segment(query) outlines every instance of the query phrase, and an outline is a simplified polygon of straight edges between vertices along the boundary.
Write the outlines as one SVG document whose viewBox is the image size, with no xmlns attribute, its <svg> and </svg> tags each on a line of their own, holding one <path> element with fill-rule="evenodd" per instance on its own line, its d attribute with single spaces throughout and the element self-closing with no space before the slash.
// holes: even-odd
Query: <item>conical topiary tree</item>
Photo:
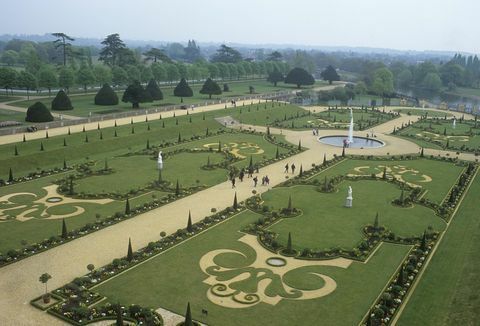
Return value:
<svg viewBox="0 0 480 326">
<path fill-rule="evenodd" d="M 148 84 L 146 88 L 146 90 L 149 94 L 153 101 L 154 100 L 163 100 L 164 97 L 162 92 L 158 86 L 157 82 L 153 79 L 151 79 Z"/>
<path fill-rule="evenodd" d="M 139 104 L 151 100 L 149 95 L 138 81 L 137 81 L 132 84 L 128 86 L 124 93 L 122 97 L 122 101 L 124 102 L 128 102 L 132 103 L 132 108 L 139 108 Z"/>
<path fill-rule="evenodd" d="M 374 222 L 374 225 L 373 226 L 375 230 L 378 230 L 379 226 L 379 215 L 377 211 Z"/>
<path fill-rule="evenodd" d="M 95 105 L 109 106 L 110 105 L 116 105 L 120 102 L 119 101 L 118 97 L 114 90 L 111 88 L 109 84 L 104 84 L 100 90 L 99 90 L 95 96 L 94 101 Z"/>
<path fill-rule="evenodd" d="M 202 94 L 204 94 L 209 95 L 209 99 L 211 99 L 212 95 L 218 95 L 222 94 L 222 91 L 219 85 L 214 81 L 210 78 L 208 78 L 203 85 L 200 91 L 198 91 Z"/>
<path fill-rule="evenodd" d="M 426 251 L 427 249 L 427 242 L 426 231 L 424 231 L 421 242 L 420 247 L 420 248 L 422 251 Z"/>
<path fill-rule="evenodd" d="M 234 210 L 238 209 L 238 206 L 237 193 L 235 192 L 233 204 L 233 209 L 236 209 Z"/>
<path fill-rule="evenodd" d="M 193 95 L 193 91 L 190 87 L 185 79 L 186 78 L 182 78 L 175 88 L 174 91 L 174 96 L 182 98 L 181 99 L 182 104 L 183 102 L 183 98 L 186 97 L 192 97 Z"/>
<path fill-rule="evenodd" d="M 66 224 L 65 219 L 62 219 L 62 231 L 61 236 L 64 240 L 65 239 L 68 237 L 68 233 Z"/>
<path fill-rule="evenodd" d="M 125 208 L 125 215 L 129 215 L 131 212 L 130 204 L 129 202 L 129 198 L 126 199 Z"/>
<path fill-rule="evenodd" d="M 27 111 L 25 121 L 30 122 L 49 122 L 54 120 L 54 119 L 52 115 L 46 106 L 41 102 L 36 102 L 27 109 Z"/>
<path fill-rule="evenodd" d="M 133 251 L 130 237 L 129 240 L 127 254 L 127 261 L 130 262 L 133 260 Z"/>
<path fill-rule="evenodd" d="M 275 157 L 277 159 L 279 159 L 279 149 L 277 145 Z"/>
<path fill-rule="evenodd" d="M 289 231 L 288 236 L 286 251 L 289 255 L 290 254 L 293 252 L 292 245 L 291 231 L 290 233 Z"/>
<path fill-rule="evenodd" d="M 124 326 L 123 316 L 122 314 L 122 310 L 120 304 L 117 303 L 116 308 L 116 319 L 115 326 Z"/>
<path fill-rule="evenodd" d="M 301 164 L 299 172 L 299 176 L 302 177 L 303 175 L 303 167 Z"/>
<path fill-rule="evenodd" d="M 73 110 L 73 107 L 69 98 L 67 94 L 62 90 L 61 90 L 57 93 L 56 97 L 53 100 L 51 104 L 51 109 L 54 110 Z"/>
<path fill-rule="evenodd" d="M 327 163 L 326 154 L 324 154 L 323 163 L 324 167 Z"/>
<path fill-rule="evenodd" d="M 188 301 L 187 308 L 185 316 L 185 320 L 183 324 L 183 326 L 194 326 L 191 314 L 190 305 L 190 304 Z"/>
<path fill-rule="evenodd" d="M 177 178 L 175 190 L 175 195 L 178 196 L 180 195 L 180 187 L 178 179 Z"/>
<path fill-rule="evenodd" d="M 402 287 L 404 283 L 404 271 L 403 266 L 401 266 L 399 272 L 399 273 L 396 280 L 395 284 Z"/>
<path fill-rule="evenodd" d="M 189 211 L 188 219 L 187 224 L 187 230 L 189 233 L 193 232 L 193 229 L 191 215 L 191 211 Z"/>
<path fill-rule="evenodd" d="M 287 208 L 288 212 L 292 212 L 293 208 L 292 204 L 292 200 L 291 195 L 289 197 L 288 204 Z"/>
</svg>

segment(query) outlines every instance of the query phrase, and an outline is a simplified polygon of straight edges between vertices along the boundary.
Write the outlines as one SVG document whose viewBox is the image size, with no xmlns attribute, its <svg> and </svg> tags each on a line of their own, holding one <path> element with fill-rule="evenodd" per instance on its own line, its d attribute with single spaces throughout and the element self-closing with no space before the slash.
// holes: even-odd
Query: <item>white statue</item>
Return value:
<svg viewBox="0 0 480 326">
<path fill-rule="evenodd" d="M 455 129 L 456 125 L 456 119 L 454 116 L 452 128 Z"/>
<path fill-rule="evenodd" d="M 347 198 L 346 199 L 345 207 L 350 208 L 352 207 L 353 199 L 352 192 L 353 194 L 352 189 L 352 188 L 350 185 L 348 188 Z"/>
<path fill-rule="evenodd" d="M 159 151 L 158 156 L 157 165 L 158 163 L 158 168 L 159 170 L 163 169 L 163 164 L 162 151 Z"/>
</svg>

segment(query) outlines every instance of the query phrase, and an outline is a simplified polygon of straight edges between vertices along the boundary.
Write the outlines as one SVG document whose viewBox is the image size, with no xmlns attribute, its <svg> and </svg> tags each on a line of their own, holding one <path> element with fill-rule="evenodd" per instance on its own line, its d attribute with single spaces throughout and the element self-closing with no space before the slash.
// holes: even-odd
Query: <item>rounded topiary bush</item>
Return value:
<svg viewBox="0 0 480 326">
<path fill-rule="evenodd" d="M 52 115 L 48 109 L 44 104 L 40 102 L 36 102 L 27 109 L 26 117 L 25 120 L 29 122 L 46 122 L 53 121 L 54 119 Z"/>
<path fill-rule="evenodd" d="M 70 110 L 74 109 L 69 98 L 67 94 L 62 90 L 60 90 L 57 94 L 55 98 L 53 100 L 51 104 L 51 109 L 54 110 Z"/>
<path fill-rule="evenodd" d="M 104 84 L 103 86 L 98 92 L 95 96 L 94 103 L 97 105 L 117 105 L 119 101 L 117 94 L 114 91 L 108 84 Z"/>
</svg>

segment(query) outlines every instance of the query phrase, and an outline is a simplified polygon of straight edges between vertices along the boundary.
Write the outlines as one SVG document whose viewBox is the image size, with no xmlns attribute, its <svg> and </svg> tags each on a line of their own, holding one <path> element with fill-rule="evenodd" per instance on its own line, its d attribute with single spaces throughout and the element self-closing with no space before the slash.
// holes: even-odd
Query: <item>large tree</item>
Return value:
<svg viewBox="0 0 480 326">
<path fill-rule="evenodd" d="M 190 62 L 194 62 L 199 59 L 201 58 L 200 50 L 199 45 L 198 47 L 195 41 L 196 40 L 189 40 L 188 43 L 187 48 L 186 46 L 184 50 L 185 52 L 185 59 Z"/>
<path fill-rule="evenodd" d="M 15 85 L 16 87 L 17 79 L 17 73 L 13 68 L 5 67 L 0 67 L 0 87 L 5 89 L 5 90 L 8 96 L 8 89 L 12 90 Z"/>
<path fill-rule="evenodd" d="M 287 84 L 294 84 L 299 88 L 304 85 L 312 85 L 316 82 L 315 81 L 312 75 L 305 70 L 306 69 L 296 67 L 291 70 L 287 75 L 284 82 Z"/>
<path fill-rule="evenodd" d="M 25 89 L 27 92 L 27 99 L 29 99 L 29 91 L 37 88 L 37 81 L 36 77 L 32 74 L 26 71 L 21 71 L 17 79 L 17 86 L 22 89 Z"/>
<path fill-rule="evenodd" d="M 62 48 L 63 56 L 63 65 L 66 66 L 67 54 L 67 53 L 71 53 L 71 43 L 67 42 L 69 41 L 74 41 L 74 39 L 64 33 L 52 33 L 52 36 L 56 37 L 58 39 L 54 41 L 55 47 L 56 48 Z"/>
<path fill-rule="evenodd" d="M 393 80 L 393 75 L 388 68 L 380 68 L 375 70 L 372 84 L 371 89 L 374 93 L 381 96 L 385 96 L 390 94 L 394 91 Z"/>
<path fill-rule="evenodd" d="M 167 73 L 166 69 L 164 65 L 159 63 L 153 63 L 151 66 L 152 73 L 155 80 L 158 81 L 163 81 L 167 80 Z"/>
<path fill-rule="evenodd" d="M 138 81 L 136 81 L 128 86 L 124 93 L 122 97 L 122 101 L 124 102 L 128 102 L 132 103 L 132 108 L 139 108 L 139 103 L 146 102 L 150 101 L 149 95 Z"/>
<path fill-rule="evenodd" d="M 285 78 L 283 74 L 275 67 L 273 71 L 272 72 L 268 74 L 267 81 L 268 81 L 274 84 L 275 88 L 277 85 L 277 83 L 283 81 Z"/>
<path fill-rule="evenodd" d="M 340 79 L 340 77 L 333 66 L 329 65 L 328 65 L 325 70 L 324 70 L 321 72 L 321 76 L 324 80 L 329 82 L 329 84 L 332 84 L 333 81 L 339 81 Z"/>
<path fill-rule="evenodd" d="M 126 71 L 121 67 L 116 66 L 112 68 L 112 81 L 115 86 L 117 86 L 124 85 L 128 83 L 128 75 Z"/>
<path fill-rule="evenodd" d="M 108 84 L 112 83 L 113 78 L 112 74 L 112 70 L 110 67 L 103 65 L 95 65 L 93 68 L 94 73 L 97 84 L 101 85 Z"/>
<path fill-rule="evenodd" d="M 124 42 L 120 38 L 119 34 L 115 33 L 116 34 L 110 34 L 100 43 L 104 46 L 100 52 L 99 60 L 103 61 L 106 64 L 110 66 L 114 66 L 117 64 L 117 60 L 122 50 L 126 48 Z"/>
<path fill-rule="evenodd" d="M 68 93 L 71 86 L 73 86 L 75 80 L 75 76 L 73 70 L 69 67 L 64 66 L 60 69 L 59 74 L 59 80 L 58 82 L 60 87 L 66 89 L 67 93 Z"/>
<path fill-rule="evenodd" d="M 57 86 L 58 84 L 57 77 L 55 71 L 52 67 L 48 65 L 43 65 L 40 69 L 38 73 L 38 83 L 39 87 L 47 88 L 49 92 L 49 97 L 51 94 L 51 88 Z"/>
<path fill-rule="evenodd" d="M 224 44 L 222 44 L 215 54 L 212 56 L 211 61 L 214 62 L 235 63 L 236 63 L 242 60 L 242 57 L 239 51 L 227 46 Z"/>
<path fill-rule="evenodd" d="M 183 102 L 183 97 L 192 97 L 193 95 L 193 91 L 190 87 L 185 79 L 186 78 L 182 78 L 175 88 L 174 91 L 174 96 L 182 98 L 181 99 L 182 104 Z"/>
<path fill-rule="evenodd" d="M 437 73 L 428 73 L 422 82 L 422 87 L 428 90 L 435 92 L 439 91 L 441 89 L 442 83 L 440 77 Z"/>
<path fill-rule="evenodd" d="M 145 60 L 148 61 L 150 60 L 156 63 L 158 59 L 158 61 L 169 63 L 172 63 L 172 60 L 161 50 L 157 48 L 151 48 L 151 49 L 144 53 L 142 54 L 145 56 Z"/>
<path fill-rule="evenodd" d="M 89 85 L 93 85 L 95 82 L 95 77 L 94 73 L 91 68 L 87 65 L 83 63 L 77 73 L 77 82 L 82 85 L 83 85 L 85 93 L 87 90 L 87 86 Z"/>
<path fill-rule="evenodd" d="M 214 81 L 210 78 L 208 78 L 203 85 L 200 91 L 198 91 L 202 94 L 206 94 L 209 95 L 210 100 L 212 96 L 213 95 L 219 95 L 223 92 L 222 91 L 219 85 Z"/>
<path fill-rule="evenodd" d="M 266 60 L 269 61 L 281 61 L 282 59 L 282 54 L 278 51 L 273 51 L 273 52 L 269 54 Z"/>
</svg>

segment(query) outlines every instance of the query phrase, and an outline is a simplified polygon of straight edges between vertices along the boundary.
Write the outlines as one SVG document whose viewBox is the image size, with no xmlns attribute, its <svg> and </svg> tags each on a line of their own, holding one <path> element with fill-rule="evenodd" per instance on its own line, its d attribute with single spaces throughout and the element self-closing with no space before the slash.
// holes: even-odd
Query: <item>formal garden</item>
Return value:
<svg viewBox="0 0 480 326">
<path fill-rule="evenodd" d="M 109 128 L 102 128 L 60 136 L 50 137 L 47 130 L 43 139 L 29 140 L 27 135 L 24 142 L 0 146 L 2 157 L 3 177 L 0 181 L 0 213 L 2 240 L 0 244 L 1 264 L 7 264 L 123 220 L 228 180 L 231 175 L 238 176 L 241 170 L 261 167 L 302 151 L 301 147 L 285 142 L 281 136 L 266 135 L 252 131 L 237 131 L 226 129 L 213 119 L 234 109 L 165 118 Z M 163 157 L 163 169 L 159 171 L 156 160 L 160 150 Z"/>
<path fill-rule="evenodd" d="M 433 112 L 428 112 L 428 115 L 423 115 L 421 119 L 414 123 L 404 125 L 399 128 L 394 133 L 399 136 L 405 138 L 422 146 L 427 148 L 444 149 L 452 151 L 461 152 L 478 153 L 480 149 L 480 123 L 477 122 L 477 119 L 469 119 L 462 117 L 457 120 L 447 113 Z"/>
<path fill-rule="evenodd" d="M 31 301 L 35 306 L 69 322 L 83 324 L 96 320 L 121 318 L 162 325 L 162 312 L 167 310 L 184 317 L 208 324 L 247 323 L 253 319 L 263 324 L 290 325 L 292 315 L 302 315 L 304 321 L 314 323 L 320 319 L 329 324 L 344 325 L 358 324 L 371 325 L 390 324 L 427 260 L 440 235 L 444 232 L 464 193 L 472 181 L 477 169 L 475 165 L 451 159 L 419 156 L 394 157 L 351 157 L 337 156 L 298 174 L 261 195 L 255 193 L 243 203 L 234 199 L 231 207 L 192 224 L 190 216 L 185 216 L 185 228 L 167 236 L 163 235 L 146 247 L 133 252 L 130 243 L 125 248 L 126 255 L 103 267 L 91 267 L 88 274 L 50 292 L 51 302 L 44 307 L 40 297 Z M 348 203 L 348 196 L 353 196 L 351 208 Z"/>
</svg>

